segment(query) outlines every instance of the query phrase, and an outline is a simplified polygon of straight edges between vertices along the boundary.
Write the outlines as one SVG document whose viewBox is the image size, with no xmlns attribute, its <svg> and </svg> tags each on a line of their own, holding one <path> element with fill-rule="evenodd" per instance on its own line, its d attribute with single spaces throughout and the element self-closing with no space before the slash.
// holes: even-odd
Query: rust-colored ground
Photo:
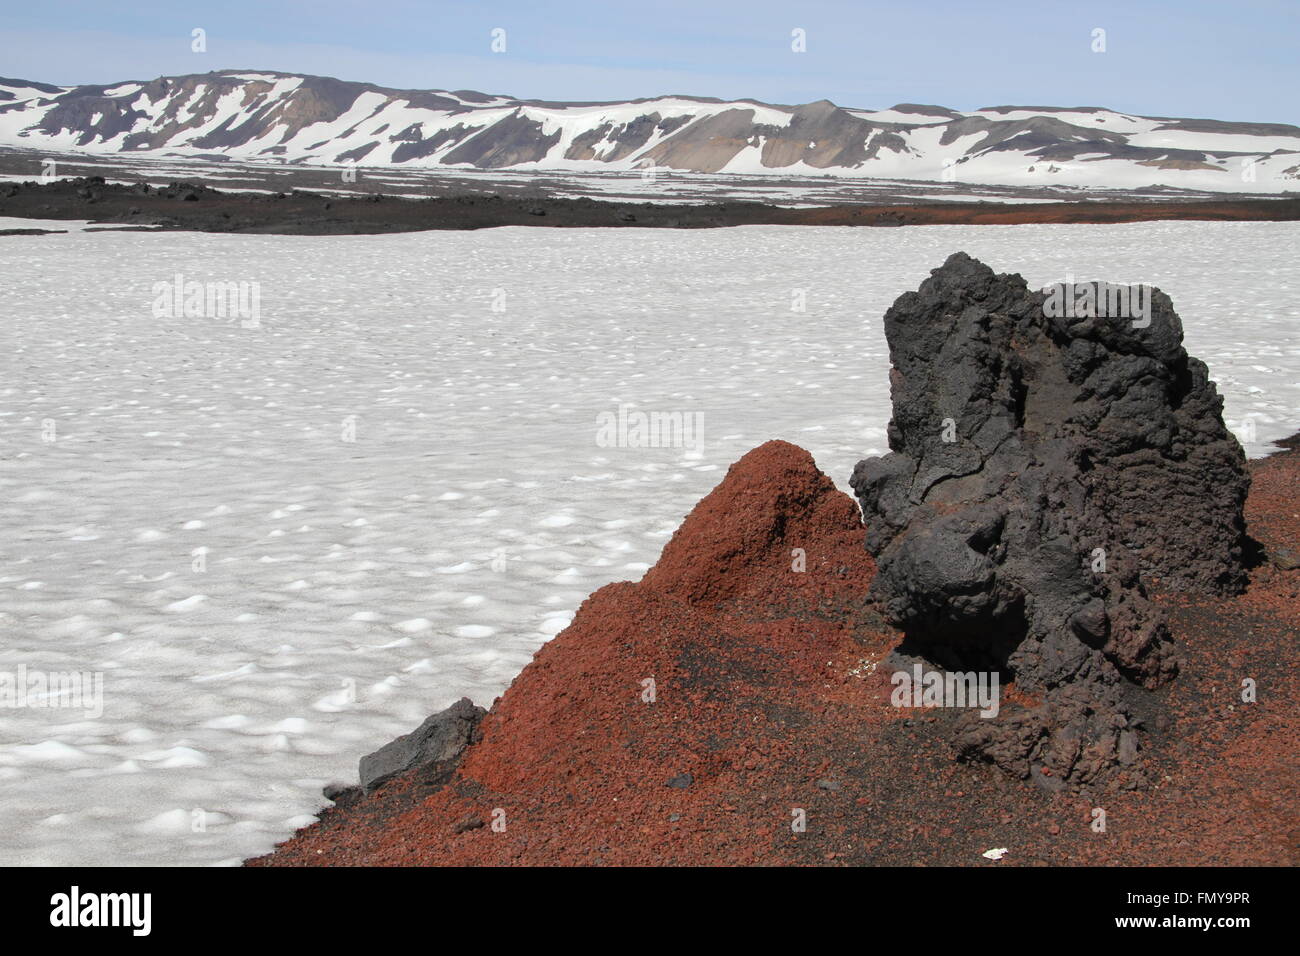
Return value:
<svg viewBox="0 0 1300 956">
<path fill-rule="evenodd" d="M 1183 674 L 1157 697 L 1140 762 L 1160 785 L 1148 791 L 1127 791 L 1122 778 L 1104 792 L 1053 794 L 984 766 L 955 763 L 949 741 L 954 711 L 891 708 L 887 668 L 874 667 L 900 639 L 862 601 L 873 572 L 854 503 L 818 472 L 806 451 L 771 441 L 744 457 L 690 515 L 642 582 L 607 585 L 588 598 L 571 626 L 540 650 L 484 720 L 484 736 L 445 787 L 408 773 L 367 798 L 333 809 L 254 865 L 625 864 L 1293 865 L 1300 862 L 1294 661 L 1300 603 L 1300 572 L 1260 563 L 1244 596 L 1228 601 L 1164 597 L 1183 656 Z M 1271 553 L 1298 542 L 1300 451 L 1257 462 L 1247 512 L 1252 534 Z M 1240 701 L 1241 680 L 1257 681 L 1258 703 Z M 1107 812 L 1104 834 L 1090 827 L 1097 806 Z M 1000 864 L 982 859 L 984 850 L 1008 848 Z M 654 680 L 655 701 L 645 702 L 647 678 Z M 806 570 L 793 570 L 803 548 Z M 791 828 L 802 813 L 806 831 Z"/>
</svg>

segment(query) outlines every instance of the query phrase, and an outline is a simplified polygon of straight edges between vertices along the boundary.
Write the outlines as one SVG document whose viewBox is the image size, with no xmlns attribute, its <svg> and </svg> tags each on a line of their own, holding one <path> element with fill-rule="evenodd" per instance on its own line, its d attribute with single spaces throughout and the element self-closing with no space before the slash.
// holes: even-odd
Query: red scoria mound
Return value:
<svg viewBox="0 0 1300 956">
<path fill-rule="evenodd" d="M 318 821 L 251 865 L 467 865 L 467 864 L 1044 864 L 1296 863 L 1297 762 L 1288 735 L 1294 732 L 1297 703 L 1289 666 L 1296 636 L 1299 571 L 1263 564 L 1251 573 L 1251 586 L 1241 598 L 1169 603 L 1176 639 L 1186 647 L 1183 677 L 1156 695 L 1150 746 L 1139 759 L 1146 777 L 1161 781 L 1154 789 L 1132 792 L 1121 775 L 1108 790 L 1055 793 L 953 757 L 951 711 L 891 707 L 887 667 L 876 667 L 901 638 L 864 600 L 875 566 L 864 549 L 858 506 L 834 487 L 805 451 L 785 442 L 766 442 L 729 469 L 725 481 L 702 499 L 670 541 L 657 564 L 637 583 L 615 583 L 594 592 L 569 627 L 538 652 L 482 721 L 482 740 L 469 747 L 451 779 L 408 771 L 371 793 L 323 810 Z M 1296 540 L 1295 451 L 1258 463 L 1248 510 L 1252 533 L 1266 546 Z M 1259 702 L 1243 705 L 1240 678 L 1259 683 Z M 1097 833 L 1093 808 L 1106 810 L 1107 830 Z M 985 861 L 989 848 L 1009 848 L 1001 863 Z"/>
</svg>

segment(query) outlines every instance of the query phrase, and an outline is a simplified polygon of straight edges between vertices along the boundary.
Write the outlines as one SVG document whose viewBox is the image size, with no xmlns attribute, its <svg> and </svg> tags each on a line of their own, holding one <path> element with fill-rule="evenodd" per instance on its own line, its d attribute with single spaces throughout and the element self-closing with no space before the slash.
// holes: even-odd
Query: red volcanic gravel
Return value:
<svg viewBox="0 0 1300 956">
<path fill-rule="evenodd" d="M 773 440 L 747 454 L 690 514 L 642 581 L 605 586 L 586 600 L 571 626 L 542 648 L 485 717 L 481 737 L 446 784 L 411 770 L 375 792 L 321 812 L 320 820 L 251 865 L 881 864 L 1042 865 L 1296 864 L 1298 860 L 1295 651 L 1300 600 L 1300 573 L 1260 560 L 1245 594 L 1229 601 L 1162 595 L 1182 656 L 1182 676 L 1156 694 L 1139 766 L 1158 785 L 1144 791 L 1128 790 L 1123 776 L 1095 793 L 1051 793 L 984 765 L 956 763 L 951 746 L 954 711 L 891 708 L 887 667 L 875 667 L 901 638 L 862 601 L 875 567 L 865 551 L 858 509 L 797 446 Z M 1253 463 L 1254 485 L 1246 510 L 1250 529 L 1266 555 L 1297 545 L 1300 507 L 1295 494 L 1300 451 Z M 1242 703 L 1240 685 L 1247 676 L 1258 684 L 1258 702 Z M 1093 832 L 1094 807 L 1105 810 L 1106 832 Z M 993 847 L 1009 851 L 998 864 L 980 856 Z M 1004 688 L 1004 702 L 1016 700 L 1015 686 Z"/>
</svg>

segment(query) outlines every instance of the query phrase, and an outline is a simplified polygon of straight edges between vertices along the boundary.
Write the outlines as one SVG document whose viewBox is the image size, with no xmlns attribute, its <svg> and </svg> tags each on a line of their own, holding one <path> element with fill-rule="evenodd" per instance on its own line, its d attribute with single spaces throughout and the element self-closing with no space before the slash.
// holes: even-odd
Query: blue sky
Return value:
<svg viewBox="0 0 1300 956">
<path fill-rule="evenodd" d="M 1105 106 L 1136 113 L 1300 124 L 1300 1 L 1244 0 L 1164 2 L 961 2 L 925 0 L 910 3 L 726 0 L 451 2 L 304 0 L 226 0 L 198 5 L 181 0 L 116 3 L 4 0 L 0 75 L 63 84 L 105 82 L 232 68 L 314 73 L 407 88 L 475 89 L 530 98 L 610 100 L 680 93 L 796 104 L 824 98 L 846 106 L 883 108 L 898 102 L 935 103 L 961 109 L 998 105 Z M 207 32 L 207 53 L 190 51 L 191 29 Z M 491 52 L 491 30 L 505 29 L 506 52 Z M 791 50 L 791 30 L 806 31 L 806 53 Z M 1105 52 L 1093 52 L 1093 30 L 1105 29 Z"/>
</svg>

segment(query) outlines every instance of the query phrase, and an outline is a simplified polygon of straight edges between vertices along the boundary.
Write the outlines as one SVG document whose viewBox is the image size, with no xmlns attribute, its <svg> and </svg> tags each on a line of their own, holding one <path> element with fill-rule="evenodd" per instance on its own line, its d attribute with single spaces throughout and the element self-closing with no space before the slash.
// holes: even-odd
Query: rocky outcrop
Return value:
<svg viewBox="0 0 1300 956">
<path fill-rule="evenodd" d="M 1234 598 L 1183 596 L 1173 619 L 1187 648 L 1182 675 L 1150 702 L 1150 753 L 1141 753 L 1134 716 L 1112 728 L 1118 710 L 1093 683 L 1076 680 L 1047 693 L 1038 708 L 1008 702 L 998 717 L 965 728 L 957 710 L 901 710 L 892 705 L 888 656 L 901 638 L 863 599 L 875 572 L 856 504 L 820 473 L 807 451 L 773 441 L 747 454 L 693 510 L 645 578 L 605 586 L 586 599 L 570 626 L 544 645 L 482 720 L 482 740 L 465 749 L 448 777 L 413 768 L 368 794 L 356 790 L 255 865 L 977 865 L 1295 865 L 1285 781 L 1294 780 L 1297 687 L 1287 671 L 1296 630 L 1300 574 L 1264 566 L 1253 569 L 1250 592 Z M 1256 463 L 1250 530 L 1268 552 L 1298 539 L 1294 491 L 1300 451 Z M 1098 804 L 1121 825 L 1100 836 L 1079 802 L 1044 793 L 1068 782 L 1050 771 L 1072 757 L 1079 766 L 1119 764 Z M 985 743 L 1006 766 L 1023 759 L 1038 786 L 1018 785 L 1003 774 L 953 758 L 952 740 L 1002 726 Z M 1208 706 L 1207 688 L 1236 684 L 1245 673 L 1270 690 L 1249 707 Z M 1168 782 L 1160 788 L 1124 789 L 1124 778 L 1158 771 Z M 989 847 L 1010 847 L 1007 860 L 991 863 Z"/>
<path fill-rule="evenodd" d="M 465 749 L 477 739 L 479 725 L 486 712 L 484 708 L 475 706 L 469 698 L 462 698 L 449 707 L 427 718 L 415 731 L 397 738 L 375 752 L 361 758 L 359 765 L 360 786 L 367 791 L 372 791 L 399 774 L 415 768 L 425 768 L 429 777 L 450 776 Z"/>
<path fill-rule="evenodd" d="M 1180 319 L 1159 289 L 1114 290 L 1093 283 L 1032 293 L 1019 275 L 999 275 L 963 253 L 956 253 L 915 292 L 902 295 L 884 317 L 892 364 L 890 454 L 858 463 L 851 481 L 862 507 L 868 546 L 880 566 L 870 593 L 907 637 L 901 650 L 947 668 L 996 670 L 1042 702 L 1038 707 L 1008 709 L 998 720 L 969 719 L 957 745 L 964 755 L 985 757 L 1023 777 L 1088 782 L 1133 761 L 1138 743 L 1129 699 L 1135 685 L 1152 689 L 1174 676 L 1176 664 L 1164 616 L 1147 597 L 1146 583 L 1229 595 L 1243 585 L 1244 524 L 1242 510 L 1248 488 L 1243 451 L 1222 423 L 1222 402 L 1201 361 L 1186 355 Z"/>
</svg>

